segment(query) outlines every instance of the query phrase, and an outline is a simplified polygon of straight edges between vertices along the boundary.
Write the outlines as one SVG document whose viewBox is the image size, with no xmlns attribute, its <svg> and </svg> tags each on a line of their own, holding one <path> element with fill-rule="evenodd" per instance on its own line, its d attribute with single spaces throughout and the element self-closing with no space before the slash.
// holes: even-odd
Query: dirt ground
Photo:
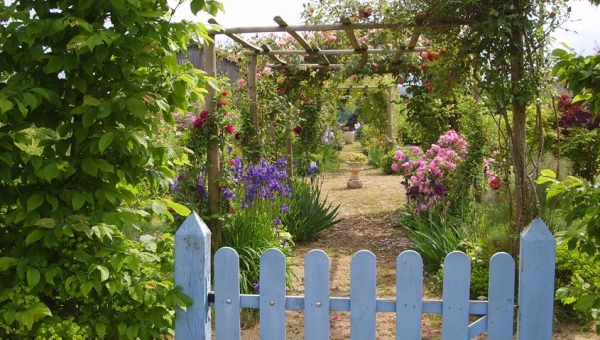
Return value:
<svg viewBox="0 0 600 340">
<path fill-rule="evenodd" d="M 350 296 L 350 259 L 357 250 L 367 249 L 373 252 L 377 259 L 377 298 L 395 298 L 395 258 L 404 250 L 410 241 L 404 237 L 401 229 L 395 227 L 397 219 L 397 212 L 404 200 L 404 192 L 398 176 L 385 175 L 379 170 L 367 166 L 360 176 L 363 181 L 363 187 L 359 189 L 348 189 L 346 183 L 350 172 L 342 162 L 340 168 L 323 173 L 322 195 L 335 205 L 340 204 L 339 217 L 344 219 L 332 228 L 321 233 L 316 241 L 304 244 L 299 244 L 294 248 L 293 269 L 297 278 L 287 295 L 302 295 L 304 291 L 303 280 L 303 259 L 307 252 L 313 249 L 321 249 L 327 253 L 331 262 L 331 296 L 346 297 Z M 348 312 L 331 312 L 331 340 L 350 339 L 350 318 Z M 377 340 L 395 339 L 395 313 L 377 313 Z M 293 340 L 304 339 L 303 313 L 299 311 L 287 311 L 287 338 Z M 562 340 L 600 339 L 588 332 L 580 334 L 578 325 L 563 325 L 555 329 L 553 339 Z M 422 323 L 423 335 L 422 339 L 441 339 L 441 316 L 424 314 Z M 242 339 L 259 339 L 259 325 L 242 331 Z M 358 142 L 345 147 L 340 156 L 342 160 L 345 153 L 358 151 Z"/>
</svg>

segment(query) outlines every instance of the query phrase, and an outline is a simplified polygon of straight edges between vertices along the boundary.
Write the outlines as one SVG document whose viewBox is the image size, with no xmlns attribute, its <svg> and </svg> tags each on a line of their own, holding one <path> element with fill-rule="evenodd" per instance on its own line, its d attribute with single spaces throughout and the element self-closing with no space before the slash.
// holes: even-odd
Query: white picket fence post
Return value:
<svg viewBox="0 0 600 340">
<path fill-rule="evenodd" d="M 553 307 L 555 283 L 556 240 L 543 221 L 538 217 L 522 232 L 521 237 L 519 261 L 519 293 L 517 336 L 519 340 L 552 340 Z"/>
<path fill-rule="evenodd" d="M 182 291 L 192 299 L 193 304 L 184 310 L 178 307 L 176 313 L 175 333 L 178 340 L 192 339 L 199 340 L 210 340 L 212 335 L 211 322 L 211 316 L 208 298 L 208 293 L 211 288 L 211 234 L 209 229 L 199 216 L 194 212 L 185 220 L 175 235 L 175 285 L 183 287 Z"/>
</svg>

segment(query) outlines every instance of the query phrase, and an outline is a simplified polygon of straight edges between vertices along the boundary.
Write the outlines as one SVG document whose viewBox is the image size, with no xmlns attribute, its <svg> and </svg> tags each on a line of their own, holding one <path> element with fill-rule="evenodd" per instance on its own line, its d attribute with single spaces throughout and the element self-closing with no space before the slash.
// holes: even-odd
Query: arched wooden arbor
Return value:
<svg viewBox="0 0 600 340">
<path fill-rule="evenodd" d="M 214 27 L 208 32 L 211 40 L 204 43 L 204 70 L 208 76 L 216 77 L 216 62 L 215 37 L 221 34 L 225 35 L 241 45 L 246 49 L 243 53 L 249 57 L 248 79 L 250 103 L 250 113 L 255 129 L 259 128 L 257 100 L 257 57 L 266 56 L 272 61 L 266 65 L 273 68 L 287 68 L 340 69 L 343 65 L 330 63 L 327 56 L 334 55 L 362 55 L 362 63 L 367 64 L 370 55 L 380 54 L 389 55 L 388 64 L 397 65 L 401 63 L 401 58 L 405 53 L 425 52 L 427 47 L 417 46 L 423 28 L 428 25 L 439 27 L 460 25 L 467 23 L 447 22 L 437 21 L 427 17 L 424 11 L 416 14 L 412 23 L 406 24 L 380 23 L 354 23 L 348 18 L 341 18 L 339 23 L 331 24 L 290 26 L 281 17 L 277 16 L 273 19 L 278 26 L 221 28 L 215 19 L 210 19 L 209 23 Z M 355 33 L 359 30 L 369 30 L 376 29 L 383 30 L 406 29 L 413 29 L 408 42 L 392 49 L 371 48 L 365 43 L 360 43 Z M 217 140 L 212 140 L 209 145 L 208 156 L 209 167 L 207 171 L 209 206 L 209 216 L 216 216 L 220 214 L 219 187 L 217 180 L 219 173 L 219 145 Z M 309 43 L 297 32 L 322 32 L 325 31 L 343 31 L 348 39 L 349 45 L 347 49 L 322 49 Z M 258 33 L 286 33 L 293 37 L 299 49 L 275 50 L 265 44 L 259 47 L 252 44 L 244 39 L 240 34 L 255 34 Z M 222 240 L 222 229 L 215 218 L 208 222 L 213 235 L 213 249 L 218 249 Z M 286 61 L 284 57 L 290 55 L 304 55 L 317 56 L 319 63 L 291 63 Z M 209 86 L 205 99 L 205 109 L 211 111 L 216 107 L 215 101 L 216 89 Z M 288 153 L 291 153 L 291 142 L 288 142 Z"/>
</svg>

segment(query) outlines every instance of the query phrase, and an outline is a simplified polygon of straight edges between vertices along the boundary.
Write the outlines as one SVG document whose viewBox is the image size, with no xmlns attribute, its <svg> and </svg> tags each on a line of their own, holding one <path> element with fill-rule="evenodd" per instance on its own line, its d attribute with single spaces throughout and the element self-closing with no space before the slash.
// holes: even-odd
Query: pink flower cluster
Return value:
<svg viewBox="0 0 600 340">
<path fill-rule="evenodd" d="M 448 188 L 447 174 L 454 170 L 459 163 L 463 161 L 468 152 L 466 140 L 454 131 L 450 130 L 439 138 L 437 143 L 431 145 L 431 147 L 422 154 L 420 148 L 413 146 L 408 148 L 414 159 L 421 154 L 417 160 L 412 161 L 410 156 L 405 154 L 401 150 L 397 150 L 394 157 L 396 161 L 391 166 L 392 170 L 396 172 L 402 172 L 404 176 L 402 183 L 405 187 L 407 196 L 416 206 L 415 213 L 426 210 L 447 196 Z"/>
</svg>

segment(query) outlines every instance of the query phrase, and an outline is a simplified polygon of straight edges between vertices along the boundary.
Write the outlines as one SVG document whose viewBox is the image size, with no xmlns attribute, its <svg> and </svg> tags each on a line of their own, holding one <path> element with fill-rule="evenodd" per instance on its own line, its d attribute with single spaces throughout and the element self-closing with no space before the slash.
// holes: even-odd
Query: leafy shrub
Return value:
<svg viewBox="0 0 600 340">
<path fill-rule="evenodd" d="M 567 245 L 563 243 L 559 243 L 557 247 L 556 264 L 556 299 L 561 302 L 561 308 L 570 308 L 575 311 L 588 322 L 593 322 L 598 319 L 598 312 L 600 309 L 600 258 L 597 254 L 593 255 L 581 252 L 576 249 L 569 249 Z"/>
<path fill-rule="evenodd" d="M 300 180 L 295 180 L 292 185 L 292 193 L 290 205 L 290 210 L 283 218 L 283 224 L 296 242 L 311 240 L 315 239 L 318 233 L 322 231 L 330 228 L 342 220 L 336 218 L 338 213 L 339 205 L 335 206 L 331 203 L 327 204 L 327 197 L 321 200 L 321 183 L 318 179 L 315 183 L 310 183 Z"/>
<path fill-rule="evenodd" d="M 384 173 L 389 174 L 394 174 L 395 172 L 392 168 L 392 164 L 396 161 L 395 156 L 395 151 L 392 151 L 385 153 L 382 158 L 380 168 Z"/>
<path fill-rule="evenodd" d="M 72 219 L 72 223 L 49 228 L 41 226 L 33 227 L 25 239 L 19 234 L 3 234 L 2 239 L 26 246 L 6 248 L 0 261 L 0 313 L 4 316 L 0 326 L 0 339 L 45 339 L 60 338 L 77 339 L 158 338 L 172 332 L 175 305 L 188 306 L 191 301 L 184 294 L 173 288 L 172 274 L 173 270 L 174 238 L 169 233 L 158 237 L 145 235 L 133 240 L 125 238 L 115 226 L 100 224 L 91 226 L 83 221 Z"/>
<path fill-rule="evenodd" d="M 382 149 L 377 145 L 371 145 L 367 151 L 369 156 L 369 163 L 374 166 L 378 168 L 381 168 L 383 163 L 384 153 Z"/>
<path fill-rule="evenodd" d="M 451 252 L 456 250 L 460 250 L 463 245 L 465 240 L 469 240 L 468 226 L 458 218 L 454 218 L 450 215 L 444 212 L 439 211 L 437 207 L 418 214 L 414 214 L 404 213 L 401 217 L 399 224 L 405 228 L 407 237 L 411 240 L 413 244 L 410 248 L 418 252 L 421 256 L 425 264 L 433 271 L 437 270 L 441 265 L 446 255 Z"/>
</svg>

